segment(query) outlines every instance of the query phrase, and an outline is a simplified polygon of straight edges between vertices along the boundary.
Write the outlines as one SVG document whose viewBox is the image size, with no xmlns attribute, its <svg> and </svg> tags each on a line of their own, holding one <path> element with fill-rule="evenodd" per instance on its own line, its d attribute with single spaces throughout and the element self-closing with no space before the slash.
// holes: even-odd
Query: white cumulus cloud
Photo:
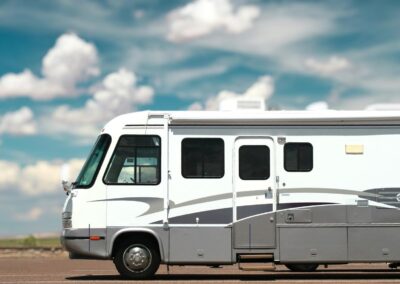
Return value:
<svg viewBox="0 0 400 284">
<path fill-rule="evenodd" d="M 0 178 L 0 189 L 7 189 L 13 187 L 20 176 L 19 173 L 20 169 L 17 163 L 6 161 L 0 160 L 0 169 L 1 173 Z"/>
<path fill-rule="evenodd" d="M 96 47 L 92 44 L 82 39 L 74 33 L 67 33 L 62 35 L 57 39 L 55 45 L 47 53 L 44 57 L 42 63 L 42 76 L 36 76 L 31 70 L 26 69 L 20 73 L 8 73 L 0 77 L 0 98 L 17 97 L 29 97 L 36 100 L 46 100 L 61 96 L 70 96 L 77 93 L 76 86 L 79 83 L 91 77 L 99 74 L 98 63 L 98 57 Z"/>
<path fill-rule="evenodd" d="M 324 62 L 322 61 L 318 61 L 318 60 L 314 58 L 310 58 L 305 61 L 305 64 L 307 68 L 313 72 L 322 74 L 323 75 L 327 75 L 332 74 L 348 69 L 351 65 L 349 61 L 345 58 L 336 56 L 331 56 L 328 60 Z"/>
<path fill-rule="evenodd" d="M 61 171 L 63 163 L 60 161 L 38 161 L 33 164 L 22 166 L 14 162 L 0 160 L 0 172 L 2 173 L 0 176 L 0 190 L 12 190 L 16 189 L 28 195 L 37 195 L 45 193 L 51 193 L 61 191 Z M 71 181 L 75 180 L 82 166 L 84 161 L 80 159 L 72 159 L 66 162 L 69 165 Z"/>
<path fill-rule="evenodd" d="M 250 5 L 245 5 L 235 8 L 230 0 L 196 0 L 172 11 L 168 16 L 169 30 L 167 37 L 170 41 L 178 42 L 198 38 L 206 35 L 218 30 L 222 30 L 233 34 L 242 32 L 252 27 L 254 20 L 260 15 L 260 10 L 258 7 Z"/>
<path fill-rule="evenodd" d="M 24 167 L 20 169 L 21 180 L 17 181 L 17 183 L 21 191 L 31 195 L 36 195 L 36 194 L 53 192 L 57 187 L 60 188 L 60 169 L 59 165 L 56 165 L 46 161 L 40 161 L 35 164 Z"/>
<path fill-rule="evenodd" d="M 329 106 L 327 102 L 323 101 L 317 101 L 312 103 L 307 106 L 306 107 L 305 109 L 309 111 L 322 111 L 329 110 Z"/>
<path fill-rule="evenodd" d="M 208 36 L 196 41 L 195 44 L 203 47 L 212 48 L 268 57 L 281 64 L 286 68 L 297 69 L 299 64 L 304 64 L 305 52 L 308 52 L 310 43 L 315 39 L 336 32 L 338 20 L 347 12 L 340 8 L 336 9 L 322 3 L 311 3 L 296 1 L 284 2 L 272 2 L 265 5 L 260 5 L 262 12 L 254 23 L 251 28 L 240 34 L 222 33 L 213 33 Z M 298 58 L 301 57 L 301 63 Z M 294 63 L 292 59 L 296 59 Z"/>
<path fill-rule="evenodd" d="M 66 105 L 60 106 L 56 108 L 50 117 L 46 117 L 42 119 L 42 123 L 48 131 L 56 133 L 62 132 L 84 137 L 90 137 L 98 133 L 102 125 L 112 118 L 118 115 L 136 110 L 138 105 L 145 105 L 152 101 L 154 94 L 154 89 L 147 85 L 140 86 L 137 82 L 137 78 L 134 72 L 122 68 L 115 72 L 110 74 L 105 77 L 101 85 L 95 90 L 92 98 L 88 100 L 84 106 L 80 108 L 72 108 Z"/>
<path fill-rule="evenodd" d="M 196 102 L 189 106 L 189 110 L 199 110 L 203 109 L 208 110 L 218 110 L 221 102 L 228 99 L 261 99 L 265 101 L 269 99 L 273 95 L 274 91 L 274 79 L 270 76 L 262 76 L 243 93 L 241 94 L 230 91 L 224 90 L 219 92 L 217 96 L 209 98 L 206 102 L 204 108 L 200 102 Z"/>
<path fill-rule="evenodd" d="M 34 119 L 34 115 L 31 109 L 27 107 L 23 107 L 18 110 L 11 112 L 9 112 L 0 117 L 0 134 L 23 135 L 31 135 L 37 133 L 37 127 L 36 123 Z"/>
<path fill-rule="evenodd" d="M 98 63 L 98 57 L 96 47 L 91 43 L 85 41 L 73 33 L 69 33 L 60 36 L 57 40 L 55 46 L 49 50 L 43 59 L 43 63 L 42 72 L 45 78 L 52 82 L 59 82 L 60 84 L 69 88 L 73 88 L 76 83 L 88 78 L 99 74 Z"/>
</svg>

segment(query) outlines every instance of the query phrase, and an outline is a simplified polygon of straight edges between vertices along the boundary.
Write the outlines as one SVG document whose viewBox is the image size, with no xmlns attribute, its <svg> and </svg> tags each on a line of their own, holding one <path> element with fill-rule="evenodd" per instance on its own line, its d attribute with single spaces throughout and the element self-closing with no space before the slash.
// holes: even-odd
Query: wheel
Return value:
<svg viewBox="0 0 400 284">
<path fill-rule="evenodd" d="M 316 270 L 318 268 L 319 264 L 305 263 L 302 263 L 298 264 L 285 264 L 286 267 L 292 271 L 297 272 L 312 272 Z"/>
<path fill-rule="evenodd" d="M 158 269 L 160 264 L 160 256 L 158 250 L 153 243 L 144 241 L 140 241 L 126 240 L 119 246 L 114 258 L 114 263 L 119 273 L 124 277 L 131 279 L 147 279 L 152 277 Z"/>
</svg>

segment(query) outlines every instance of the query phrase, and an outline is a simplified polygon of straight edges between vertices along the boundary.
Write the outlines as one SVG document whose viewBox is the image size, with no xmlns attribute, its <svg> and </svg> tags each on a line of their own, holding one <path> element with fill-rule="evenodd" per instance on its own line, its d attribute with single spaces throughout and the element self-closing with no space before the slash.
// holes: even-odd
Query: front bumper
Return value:
<svg viewBox="0 0 400 284">
<path fill-rule="evenodd" d="M 87 229 L 64 229 L 60 238 L 60 241 L 64 249 L 69 252 L 69 257 L 72 259 L 108 259 L 110 258 L 106 250 L 106 241 L 104 237 L 98 240 L 91 240 Z"/>
</svg>

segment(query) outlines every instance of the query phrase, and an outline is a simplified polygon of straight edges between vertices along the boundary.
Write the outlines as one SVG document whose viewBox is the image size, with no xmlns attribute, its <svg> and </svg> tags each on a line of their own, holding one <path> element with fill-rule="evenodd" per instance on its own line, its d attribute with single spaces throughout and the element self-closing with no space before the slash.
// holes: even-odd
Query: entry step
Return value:
<svg viewBox="0 0 400 284">
<path fill-rule="evenodd" d="M 256 263 L 258 264 L 252 263 L 239 263 L 239 269 L 245 271 L 274 271 L 275 269 L 275 265 L 272 261 L 271 263 Z"/>
<path fill-rule="evenodd" d="M 265 260 L 273 260 L 273 254 L 240 254 L 239 256 L 239 260 Z"/>
<path fill-rule="evenodd" d="M 240 270 L 251 271 L 274 271 L 275 269 L 275 265 L 273 261 L 274 259 L 273 254 L 240 254 L 242 255 L 238 255 L 238 265 Z"/>
</svg>

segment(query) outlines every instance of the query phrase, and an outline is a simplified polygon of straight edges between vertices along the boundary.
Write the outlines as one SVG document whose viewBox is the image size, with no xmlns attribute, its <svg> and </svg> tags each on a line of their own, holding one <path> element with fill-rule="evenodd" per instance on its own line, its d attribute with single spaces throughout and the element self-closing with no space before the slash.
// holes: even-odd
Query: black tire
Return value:
<svg viewBox="0 0 400 284">
<path fill-rule="evenodd" d="M 142 240 L 138 241 L 132 240 L 124 240 L 118 247 L 114 259 L 114 263 L 119 273 L 125 278 L 131 279 L 140 280 L 148 279 L 154 276 L 159 267 L 160 263 L 160 255 L 158 249 L 153 242 Z"/>
<path fill-rule="evenodd" d="M 286 267 L 292 271 L 297 272 L 313 272 L 318 268 L 319 264 L 305 263 L 301 263 L 299 264 L 285 264 Z"/>
</svg>

